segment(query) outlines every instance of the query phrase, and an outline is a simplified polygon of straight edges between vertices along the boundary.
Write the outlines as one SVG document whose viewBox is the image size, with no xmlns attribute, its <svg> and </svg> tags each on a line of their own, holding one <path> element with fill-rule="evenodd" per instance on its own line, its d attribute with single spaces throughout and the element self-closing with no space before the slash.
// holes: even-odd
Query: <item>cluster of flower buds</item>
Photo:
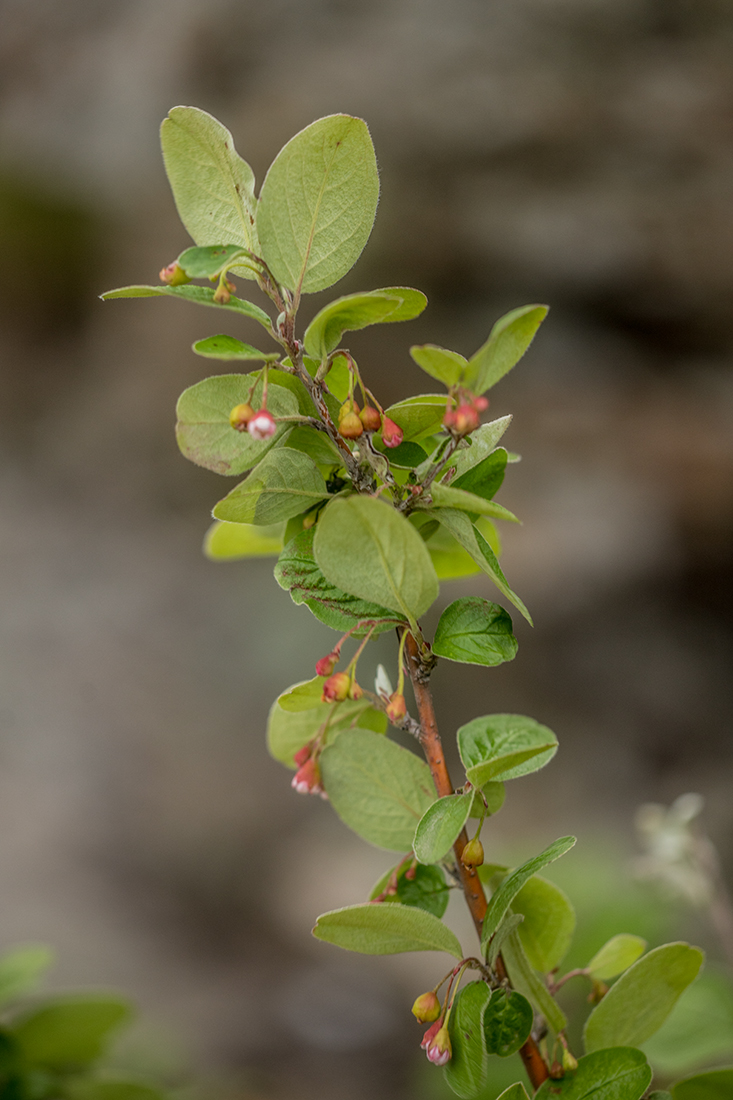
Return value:
<svg viewBox="0 0 733 1100">
<path fill-rule="evenodd" d="M 230 424 L 235 430 L 248 432 L 252 438 L 258 441 L 264 441 L 272 437 L 277 429 L 276 421 L 270 412 L 265 408 L 256 411 L 247 403 L 243 403 L 234 407 L 230 412 L 229 419 Z"/>
<path fill-rule="evenodd" d="M 452 1058 L 452 1049 L 447 1025 L 439 1018 L 424 1034 L 420 1047 L 425 1050 L 428 1060 L 439 1067 L 444 1065 Z"/>
<path fill-rule="evenodd" d="M 317 757 L 318 753 L 317 747 L 313 742 L 309 742 L 294 755 L 294 762 L 299 767 L 291 783 L 292 789 L 301 794 L 318 794 L 321 798 L 328 799 L 321 782 L 321 775 Z"/>
<path fill-rule="evenodd" d="M 461 403 L 454 409 L 448 407 L 443 419 L 443 425 L 457 435 L 463 436 L 475 430 L 480 425 L 480 413 L 488 408 L 489 401 L 484 396 L 474 397 L 465 393 L 460 393 Z"/>
<path fill-rule="evenodd" d="M 177 261 L 173 262 L 162 268 L 159 273 L 159 277 L 161 281 L 173 287 L 187 284 L 191 281 Z"/>
<path fill-rule="evenodd" d="M 385 709 L 389 721 L 394 725 L 400 725 L 406 714 L 406 705 L 404 695 L 399 692 L 395 691 L 390 696 Z"/>
<path fill-rule="evenodd" d="M 346 699 L 357 700 L 362 697 L 363 691 L 359 684 L 346 672 L 339 672 L 330 676 L 323 685 L 322 702 L 334 703 L 346 701 Z"/>
<path fill-rule="evenodd" d="M 477 836 L 467 842 L 462 851 L 461 856 L 461 861 L 465 867 L 474 867 L 481 866 L 484 862 L 484 850 L 481 842 Z"/>
</svg>

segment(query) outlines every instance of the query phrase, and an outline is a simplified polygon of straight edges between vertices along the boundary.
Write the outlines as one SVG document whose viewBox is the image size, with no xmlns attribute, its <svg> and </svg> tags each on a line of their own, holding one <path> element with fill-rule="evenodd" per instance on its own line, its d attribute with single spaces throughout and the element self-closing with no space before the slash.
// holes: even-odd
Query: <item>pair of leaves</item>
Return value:
<svg viewBox="0 0 733 1100">
<path fill-rule="evenodd" d="M 367 903 L 343 908 L 320 915 L 312 932 L 316 938 L 346 949 L 369 955 L 382 955 L 418 951 L 443 951 L 460 960 L 463 956 L 461 945 L 451 930 L 437 917 L 423 909 L 400 904 Z"/>
<path fill-rule="evenodd" d="M 318 620 L 332 628 L 343 632 L 355 628 L 357 623 L 367 621 L 374 623 L 374 634 L 391 629 L 404 618 L 389 608 L 354 595 L 327 580 L 316 561 L 313 548 L 315 531 L 311 529 L 301 533 L 287 543 L 275 566 L 275 578 L 280 586 L 289 592 L 295 604 L 305 604 Z M 369 627 L 353 631 L 358 636 L 364 634 Z"/>
<path fill-rule="evenodd" d="M 396 287 L 349 295 L 331 302 L 318 313 L 306 330 L 303 341 L 306 351 L 316 359 L 323 360 L 338 347 L 345 332 L 359 330 L 377 323 L 391 323 L 413 319 L 423 311 L 427 303 L 425 295 L 411 288 Z"/>
<path fill-rule="evenodd" d="M 679 997 L 697 976 L 703 961 L 703 952 L 684 943 L 673 943 L 661 946 L 647 953 L 624 972 L 587 1019 L 584 1031 L 585 1048 L 590 1052 L 616 1045 L 639 1045 L 651 1037 L 662 1025 L 674 1007 Z"/>
<path fill-rule="evenodd" d="M 481 787 L 489 781 L 504 781 L 528 774 L 545 766 L 553 757 L 557 749 L 557 739 L 552 731 L 532 719 L 523 716 L 502 714 L 479 717 L 459 728 L 457 735 L 459 752 L 469 780 L 475 787 Z"/>
<path fill-rule="evenodd" d="M 477 981 L 467 985 L 457 994 L 448 1023 L 453 1055 L 445 1069 L 446 1081 L 457 1096 L 470 1100 L 483 1090 L 488 1078 L 488 1055 L 507 1057 L 519 1050 L 529 1037 L 533 1023 L 533 1010 L 525 997 L 515 991 L 496 990 L 491 992 L 485 982 Z M 522 1090 L 516 1095 L 527 1097 L 520 1084 L 511 1088 Z M 510 1089 L 503 1096 L 511 1095 Z"/>
<path fill-rule="evenodd" d="M 394 742 L 366 730 L 354 729 L 342 734 L 322 752 L 320 760 L 322 780 L 334 809 L 343 822 L 364 839 L 375 846 L 402 852 L 411 849 L 416 826 L 422 816 L 435 799 L 435 791 L 429 767 L 423 760 Z"/>
<path fill-rule="evenodd" d="M 458 353 L 433 345 L 416 346 L 410 349 L 413 360 L 427 373 L 449 387 L 461 384 L 479 395 L 494 385 L 512 369 L 528 349 L 539 326 L 547 314 L 548 307 L 540 305 L 530 305 L 513 310 L 502 317 L 494 325 L 487 341 L 468 361 Z"/>
<path fill-rule="evenodd" d="M 479 597 L 467 597 L 455 601 L 448 606 L 442 614 L 437 627 L 433 643 L 433 651 L 436 655 L 454 661 L 478 664 L 491 667 L 513 659 L 517 652 L 518 644 L 513 634 L 511 618 L 503 608 Z"/>
<path fill-rule="evenodd" d="M 390 609 L 412 623 L 427 610 L 438 596 L 438 580 L 424 541 L 407 519 L 386 503 L 370 497 L 354 495 L 333 500 L 319 518 L 313 546 L 315 559 L 326 580 L 348 593 L 361 599 L 373 601 Z"/>
</svg>

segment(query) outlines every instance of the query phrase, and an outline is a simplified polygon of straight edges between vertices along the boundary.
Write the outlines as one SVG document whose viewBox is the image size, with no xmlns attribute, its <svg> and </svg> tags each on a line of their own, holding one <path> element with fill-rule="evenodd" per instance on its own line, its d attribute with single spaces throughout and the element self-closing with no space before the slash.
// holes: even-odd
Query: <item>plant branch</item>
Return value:
<svg viewBox="0 0 733 1100">
<path fill-rule="evenodd" d="M 421 729 L 419 740 L 430 769 L 439 798 L 454 793 L 454 787 L 450 778 L 436 721 L 432 697 L 428 682 L 429 674 L 421 659 L 418 646 L 412 635 L 408 634 L 406 646 L 407 656 L 407 665 L 413 688 Z M 457 870 L 467 904 L 480 939 L 487 903 L 482 884 L 474 868 L 468 868 L 463 865 L 460 857 L 469 838 L 464 828 L 454 845 Z M 549 1071 L 534 1040 L 530 1037 L 519 1052 L 533 1088 L 537 1089 L 549 1076 Z M 509 979 L 500 954 L 497 959 L 496 972 L 503 981 Z"/>
</svg>

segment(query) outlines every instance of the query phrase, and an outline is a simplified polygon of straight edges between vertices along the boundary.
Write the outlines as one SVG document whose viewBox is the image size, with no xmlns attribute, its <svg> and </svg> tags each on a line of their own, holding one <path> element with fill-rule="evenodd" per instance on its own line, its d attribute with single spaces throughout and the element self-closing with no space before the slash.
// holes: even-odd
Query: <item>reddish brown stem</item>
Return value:
<svg viewBox="0 0 733 1100">
<path fill-rule="evenodd" d="M 417 643 L 409 633 L 406 642 L 407 665 L 412 684 L 421 727 L 419 739 L 431 771 L 437 793 L 441 797 L 455 793 L 449 774 L 437 725 L 431 693 L 428 682 L 429 672 L 423 665 Z M 467 904 L 480 939 L 487 903 L 482 884 L 474 868 L 464 867 L 460 858 L 468 839 L 465 828 L 454 844 L 456 865 Z M 536 1090 L 549 1076 L 549 1071 L 534 1040 L 530 1037 L 521 1049 L 520 1054 L 532 1085 Z M 500 954 L 495 965 L 497 973 L 502 980 L 508 976 Z"/>
</svg>

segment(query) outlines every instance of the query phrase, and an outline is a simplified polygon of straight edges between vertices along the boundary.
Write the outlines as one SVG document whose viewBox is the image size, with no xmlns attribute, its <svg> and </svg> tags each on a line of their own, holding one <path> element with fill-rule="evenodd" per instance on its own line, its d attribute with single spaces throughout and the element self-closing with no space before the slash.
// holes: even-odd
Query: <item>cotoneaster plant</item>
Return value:
<svg viewBox="0 0 733 1100">
<path fill-rule="evenodd" d="M 124 287 L 103 298 L 170 297 L 212 308 L 264 331 L 267 351 L 226 333 L 195 342 L 194 352 L 236 368 L 187 388 L 178 402 L 177 442 L 187 459 L 225 476 L 243 478 L 215 505 L 205 551 L 217 560 L 274 554 L 276 581 L 339 636 L 332 650 L 315 662 L 315 678 L 285 690 L 272 706 L 266 735 L 271 754 L 294 772 L 294 790 L 327 798 L 343 822 L 370 844 L 397 853 L 397 861 L 364 902 L 322 914 L 312 932 L 319 940 L 374 956 L 409 951 L 444 952 L 450 963 L 436 963 L 434 988 L 418 996 L 411 1011 L 426 1028 L 421 1045 L 459 1097 L 475 1097 L 491 1078 L 493 1061 L 519 1051 L 529 1080 L 506 1089 L 505 1100 L 527 1098 L 526 1084 L 538 1098 L 637 1100 L 648 1095 L 653 1073 L 639 1047 L 659 1028 L 702 965 L 702 951 L 678 942 L 650 950 L 637 935 L 614 935 L 581 970 L 558 974 L 575 928 L 575 913 L 565 894 L 539 873 L 574 845 L 575 837 L 559 838 L 515 869 L 486 861 L 481 835 L 485 820 L 501 809 L 507 783 L 548 765 L 558 748 L 555 733 L 531 718 L 512 714 L 481 715 L 457 730 L 458 749 L 465 771 L 456 784 L 447 771 L 429 686 L 438 659 L 492 667 L 514 658 L 517 646 L 508 610 L 479 596 L 456 599 L 442 613 L 433 639 L 426 637 L 420 621 L 438 596 L 440 581 L 483 571 L 505 601 L 532 620 L 500 568 L 496 521 L 515 522 L 514 514 L 493 500 L 514 457 L 500 444 L 511 417 L 481 423 L 489 402 L 484 395 L 524 356 L 548 310 L 544 305 L 523 306 L 498 319 L 485 343 L 470 358 L 429 343 L 410 348 L 413 359 L 441 390 L 406 397 L 385 409 L 343 339 L 349 331 L 414 319 L 425 309 L 426 296 L 410 287 L 387 287 L 335 298 L 299 333 L 297 318 L 302 295 L 330 288 L 352 268 L 370 236 L 379 196 L 378 164 L 365 122 L 342 113 L 315 121 L 287 143 L 272 163 L 257 198 L 253 174 L 224 126 L 202 110 L 177 106 L 162 123 L 162 152 L 178 211 L 194 243 L 160 272 L 161 285 Z M 371 639 L 388 630 L 396 633 L 396 689 L 381 667 L 373 690 L 358 681 L 358 660 Z M 584 1050 L 571 1051 L 565 1034 L 568 1020 L 555 995 L 568 980 L 586 981 L 591 1005 L 584 1028 Z M 442 919 L 452 887 L 462 889 L 479 938 L 468 951 Z M 673 1087 L 678 1100 L 697 1100 L 709 1083 L 700 1077 Z M 412 734 L 425 759 L 389 738 L 389 725 Z M 237 295 L 233 278 L 260 290 L 264 308 Z M 356 654 L 346 662 L 340 654 L 346 638 L 358 639 Z M 404 678 L 410 678 L 416 713 L 405 702 Z"/>
</svg>

